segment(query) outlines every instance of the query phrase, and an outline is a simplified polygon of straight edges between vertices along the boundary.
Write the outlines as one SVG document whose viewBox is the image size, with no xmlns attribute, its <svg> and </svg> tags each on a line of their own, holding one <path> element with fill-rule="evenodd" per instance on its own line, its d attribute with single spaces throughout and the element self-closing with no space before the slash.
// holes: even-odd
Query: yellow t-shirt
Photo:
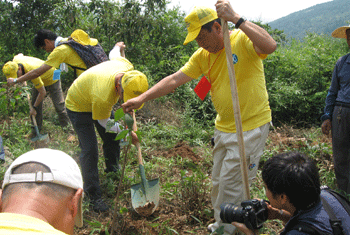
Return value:
<svg viewBox="0 0 350 235">
<path fill-rule="evenodd" d="M 30 234 L 34 235 L 38 234 L 47 235 L 65 235 L 67 234 L 56 229 L 48 223 L 40 219 L 24 215 L 11 213 L 0 213 L 0 235 L 26 235 Z"/>
<path fill-rule="evenodd" d="M 119 98 L 116 93 L 115 84 L 115 76 L 120 73 L 124 73 L 133 70 L 133 65 L 126 59 L 121 57 L 111 61 L 106 61 L 90 68 L 80 75 L 72 84 L 68 91 L 65 103 L 66 103 L 66 108 L 75 112 L 92 112 L 92 118 L 95 120 L 99 120 L 109 118 L 111 110 L 118 100 Z"/>
<path fill-rule="evenodd" d="M 234 30 L 230 36 L 231 46 L 233 56 L 237 58 L 237 62 L 234 66 L 242 121 L 243 131 L 251 130 L 263 125 L 271 121 L 271 110 L 270 110 L 262 60 L 268 55 L 258 55 L 254 49 L 253 44 L 249 38 L 240 30 Z M 225 49 L 215 54 L 210 53 L 202 48 L 199 48 L 192 56 L 188 62 L 180 70 L 191 78 L 196 79 L 203 73 L 211 84 L 211 99 L 218 114 L 215 123 L 215 127 L 219 130 L 228 133 L 235 133 L 236 131 L 229 77 L 228 73 Z"/>
<path fill-rule="evenodd" d="M 74 49 L 68 45 L 64 44 L 57 46 L 50 54 L 45 62 L 45 64 L 46 64 L 52 67 L 59 68 L 60 64 L 63 63 L 81 68 L 86 69 L 87 67 L 84 62 Z M 77 69 L 77 74 L 78 76 L 85 70 L 81 70 Z"/>
<path fill-rule="evenodd" d="M 14 62 L 22 64 L 26 73 L 35 69 L 39 68 L 44 62 L 43 60 L 33 57 L 26 56 L 22 55 L 16 55 L 13 60 Z M 30 81 L 34 84 L 34 85 L 36 89 L 38 89 L 43 86 L 49 86 L 57 82 L 57 80 L 53 80 L 53 73 L 55 69 L 56 68 L 51 68 L 51 69 L 45 72 L 45 73 L 38 77 Z"/>
</svg>

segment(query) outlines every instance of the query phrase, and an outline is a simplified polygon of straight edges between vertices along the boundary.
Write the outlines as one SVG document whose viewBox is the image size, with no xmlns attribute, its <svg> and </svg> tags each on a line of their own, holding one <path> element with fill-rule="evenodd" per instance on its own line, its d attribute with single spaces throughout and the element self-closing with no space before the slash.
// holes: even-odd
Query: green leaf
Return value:
<svg viewBox="0 0 350 235">
<path fill-rule="evenodd" d="M 126 137 L 126 135 L 130 132 L 128 130 L 124 130 L 118 134 L 115 139 L 116 140 L 120 140 Z"/>
<path fill-rule="evenodd" d="M 124 113 L 122 108 L 119 109 L 115 111 L 117 112 L 114 113 L 114 117 L 115 121 L 117 121 L 124 117 Z"/>
<path fill-rule="evenodd" d="M 125 116 L 125 120 L 126 124 L 129 129 L 130 130 L 134 129 L 133 128 L 134 121 L 132 117 L 129 113 L 126 113 Z"/>
<path fill-rule="evenodd" d="M 120 213 L 123 214 L 129 211 L 128 210 L 128 209 L 124 207 L 123 206 L 120 210 Z"/>
</svg>

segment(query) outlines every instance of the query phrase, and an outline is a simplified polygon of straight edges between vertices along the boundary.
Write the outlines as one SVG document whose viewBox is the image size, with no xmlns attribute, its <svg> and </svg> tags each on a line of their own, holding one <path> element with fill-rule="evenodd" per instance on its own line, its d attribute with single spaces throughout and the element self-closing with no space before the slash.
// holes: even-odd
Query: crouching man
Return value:
<svg viewBox="0 0 350 235">
<path fill-rule="evenodd" d="M 262 177 L 265 184 L 266 192 L 269 203 L 267 203 L 268 219 L 279 219 L 286 223 L 284 230 L 280 233 L 283 235 L 325 234 L 350 234 L 350 217 L 338 200 L 328 190 L 321 190 L 320 186 L 319 171 L 315 163 L 304 155 L 300 153 L 296 153 L 291 152 L 277 155 L 266 161 L 262 171 Z M 258 234 L 257 232 L 249 229 L 243 224 L 232 222 L 236 227 L 247 235 Z M 327 206 L 327 203 L 336 217 L 332 218 L 330 210 Z M 336 233 L 342 229 L 344 233 Z"/>
</svg>

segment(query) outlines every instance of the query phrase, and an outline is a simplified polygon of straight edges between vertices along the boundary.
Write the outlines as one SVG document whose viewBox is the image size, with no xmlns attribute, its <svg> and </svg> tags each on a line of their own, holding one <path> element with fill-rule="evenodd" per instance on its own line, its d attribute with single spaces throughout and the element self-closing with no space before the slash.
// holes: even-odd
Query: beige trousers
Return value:
<svg viewBox="0 0 350 235">
<path fill-rule="evenodd" d="M 243 200 L 244 194 L 244 190 L 240 165 L 240 159 L 238 142 L 236 133 L 226 133 L 216 130 L 215 129 L 214 138 L 215 146 L 213 152 L 213 159 L 214 163 L 212 173 L 212 178 L 213 188 L 211 194 L 211 199 L 214 210 L 214 217 L 216 221 L 213 228 L 216 229 L 224 225 L 224 234 L 233 234 L 235 231 L 235 227 L 230 224 L 223 224 L 220 218 L 220 205 L 225 202 L 233 203 L 239 206 Z M 262 156 L 266 141 L 268 136 L 270 123 L 266 124 L 253 130 L 243 132 L 243 134 L 248 171 L 249 185 L 252 181 L 256 176 L 260 158 Z"/>
</svg>

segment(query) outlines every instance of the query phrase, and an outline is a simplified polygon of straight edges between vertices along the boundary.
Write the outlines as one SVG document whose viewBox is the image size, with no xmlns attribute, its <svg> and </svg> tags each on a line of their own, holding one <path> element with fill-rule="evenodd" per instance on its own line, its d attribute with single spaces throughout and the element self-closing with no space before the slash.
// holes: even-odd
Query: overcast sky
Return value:
<svg viewBox="0 0 350 235">
<path fill-rule="evenodd" d="M 239 14 L 245 17 L 250 20 L 260 20 L 265 23 L 267 23 L 274 20 L 290 14 L 294 12 L 302 10 L 318 4 L 331 1 L 329 0 L 294 0 L 290 1 L 278 0 L 230 0 L 231 4 L 234 10 Z M 216 0 L 171 0 L 170 7 L 178 5 L 182 7 L 181 8 L 186 14 L 189 13 L 194 6 L 206 6 L 211 7 L 215 9 Z"/>
</svg>

